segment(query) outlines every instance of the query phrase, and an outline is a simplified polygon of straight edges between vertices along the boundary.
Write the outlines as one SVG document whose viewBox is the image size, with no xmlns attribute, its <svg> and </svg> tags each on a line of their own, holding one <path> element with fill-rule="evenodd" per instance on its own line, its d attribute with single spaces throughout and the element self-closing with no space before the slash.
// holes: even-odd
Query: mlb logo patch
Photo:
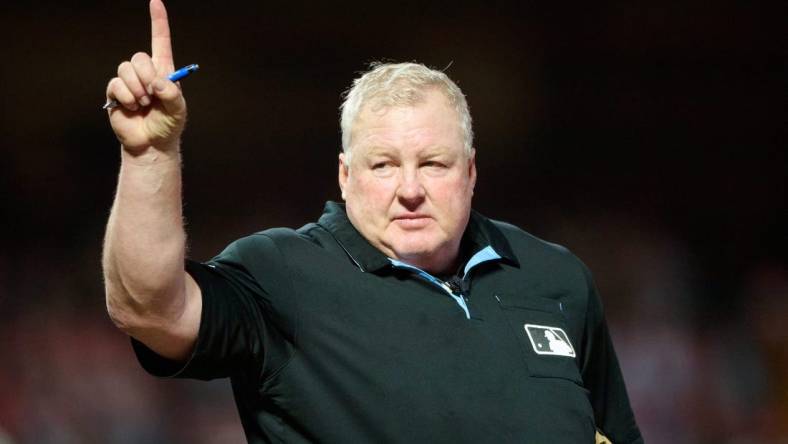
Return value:
<svg viewBox="0 0 788 444">
<path fill-rule="evenodd" d="M 534 351 L 538 354 L 543 355 L 557 355 L 575 358 L 575 352 L 567 335 L 563 329 L 556 327 L 546 326 L 531 324 L 524 324 L 524 328 L 529 338 Z"/>
</svg>

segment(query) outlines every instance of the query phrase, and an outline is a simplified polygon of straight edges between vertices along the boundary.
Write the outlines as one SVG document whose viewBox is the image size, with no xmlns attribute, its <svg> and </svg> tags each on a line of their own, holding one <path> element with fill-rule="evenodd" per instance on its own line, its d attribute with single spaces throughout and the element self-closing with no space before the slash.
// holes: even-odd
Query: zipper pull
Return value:
<svg viewBox="0 0 788 444">
<path fill-rule="evenodd" d="M 469 291 L 469 282 L 457 276 L 455 276 L 443 282 L 451 289 L 451 291 L 456 295 L 460 295 L 464 296 L 468 295 Z"/>
</svg>

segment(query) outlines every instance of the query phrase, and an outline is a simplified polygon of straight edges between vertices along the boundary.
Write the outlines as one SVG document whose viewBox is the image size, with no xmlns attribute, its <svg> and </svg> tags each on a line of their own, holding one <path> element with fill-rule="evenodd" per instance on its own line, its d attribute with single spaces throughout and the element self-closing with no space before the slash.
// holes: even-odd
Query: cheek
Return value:
<svg viewBox="0 0 788 444">
<path fill-rule="evenodd" d="M 434 202 L 448 209 L 453 209 L 458 206 L 466 206 L 470 198 L 471 194 L 470 181 L 462 177 L 457 177 L 450 180 L 437 181 L 432 187 L 432 193 L 434 197 Z"/>
<path fill-rule="evenodd" d="M 358 202 L 364 205 L 360 210 L 367 213 L 379 211 L 380 208 L 387 208 L 394 193 L 395 188 L 388 181 L 373 177 L 362 176 L 354 179 L 350 184 L 349 192 L 353 199 Z"/>
<path fill-rule="evenodd" d="M 431 194 L 433 206 L 441 216 L 441 220 L 440 224 L 447 230 L 453 231 L 456 225 L 461 224 L 469 211 L 470 207 L 472 193 L 469 180 L 462 178 L 457 178 L 451 181 L 445 181 L 434 184 Z"/>
</svg>

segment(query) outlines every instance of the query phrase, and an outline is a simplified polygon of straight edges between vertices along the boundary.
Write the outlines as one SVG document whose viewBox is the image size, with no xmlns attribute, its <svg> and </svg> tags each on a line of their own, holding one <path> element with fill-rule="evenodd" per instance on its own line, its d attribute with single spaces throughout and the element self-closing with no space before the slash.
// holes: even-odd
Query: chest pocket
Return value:
<svg viewBox="0 0 788 444">
<path fill-rule="evenodd" d="M 582 381 L 578 368 L 576 346 L 573 340 L 569 337 L 565 319 L 558 301 L 540 297 L 516 297 L 504 294 L 495 294 L 503 315 L 520 344 L 529 374 L 535 377 L 566 379 L 581 385 Z"/>
</svg>

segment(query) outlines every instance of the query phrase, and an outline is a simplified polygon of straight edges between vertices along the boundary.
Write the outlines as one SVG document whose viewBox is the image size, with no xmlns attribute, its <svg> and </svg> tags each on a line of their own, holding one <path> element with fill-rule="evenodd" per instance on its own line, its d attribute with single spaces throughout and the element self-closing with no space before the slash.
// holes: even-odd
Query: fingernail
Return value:
<svg viewBox="0 0 788 444">
<path fill-rule="evenodd" d="M 150 105 L 151 101 L 149 97 L 147 96 L 142 96 L 139 101 L 142 106 L 146 107 L 146 106 Z"/>
</svg>

